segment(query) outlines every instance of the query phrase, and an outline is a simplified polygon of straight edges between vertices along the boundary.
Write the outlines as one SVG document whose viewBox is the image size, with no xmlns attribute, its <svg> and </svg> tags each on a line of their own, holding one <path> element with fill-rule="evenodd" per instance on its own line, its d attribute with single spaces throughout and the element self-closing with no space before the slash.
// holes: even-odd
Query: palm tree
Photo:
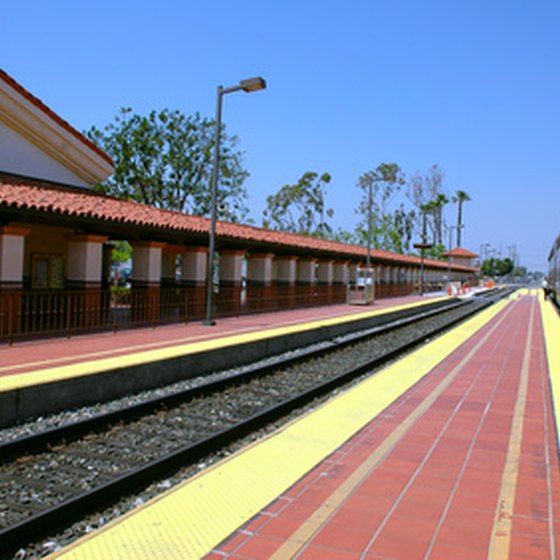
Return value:
<svg viewBox="0 0 560 560">
<path fill-rule="evenodd" d="M 442 242 L 443 234 L 442 230 L 443 226 L 443 207 L 450 201 L 443 193 L 439 193 L 436 197 L 433 202 L 434 210 L 434 223 L 436 235 L 436 243 L 441 244 Z"/>
<path fill-rule="evenodd" d="M 463 226 L 462 221 L 462 207 L 463 203 L 472 200 L 470 196 L 467 192 L 462 190 L 458 190 L 452 198 L 453 202 L 458 204 L 457 227 L 457 247 L 461 247 L 461 231 Z"/>
<path fill-rule="evenodd" d="M 435 205 L 434 201 L 430 201 L 425 203 L 420 206 L 422 221 L 422 228 L 421 235 L 422 243 L 425 243 L 427 240 L 428 218 L 431 218 L 433 223 Z M 435 229 L 432 222 L 430 227 L 432 234 L 432 241 L 435 245 L 436 238 Z"/>
</svg>

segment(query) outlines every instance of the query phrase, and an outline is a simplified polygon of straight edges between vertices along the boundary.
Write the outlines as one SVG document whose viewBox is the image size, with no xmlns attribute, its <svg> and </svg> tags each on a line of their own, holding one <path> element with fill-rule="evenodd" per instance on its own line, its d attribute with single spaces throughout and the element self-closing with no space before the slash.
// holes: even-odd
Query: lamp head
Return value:
<svg viewBox="0 0 560 560">
<path fill-rule="evenodd" d="M 251 92 L 261 90 L 266 88 L 266 81 L 262 77 L 258 76 L 240 81 L 240 86 L 243 91 L 247 92 Z"/>
</svg>

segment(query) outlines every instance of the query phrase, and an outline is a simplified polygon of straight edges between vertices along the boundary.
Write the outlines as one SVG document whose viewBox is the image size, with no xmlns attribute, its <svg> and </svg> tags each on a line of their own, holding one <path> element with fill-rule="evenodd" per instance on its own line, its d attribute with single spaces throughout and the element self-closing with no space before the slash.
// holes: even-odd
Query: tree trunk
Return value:
<svg viewBox="0 0 560 560">
<path fill-rule="evenodd" d="M 462 206 L 463 200 L 459 199 L 458 202 L 458 210 L 457 231 L 457 247 L 461 247 L 461 240 L 462 218 Z"/>
</svg>

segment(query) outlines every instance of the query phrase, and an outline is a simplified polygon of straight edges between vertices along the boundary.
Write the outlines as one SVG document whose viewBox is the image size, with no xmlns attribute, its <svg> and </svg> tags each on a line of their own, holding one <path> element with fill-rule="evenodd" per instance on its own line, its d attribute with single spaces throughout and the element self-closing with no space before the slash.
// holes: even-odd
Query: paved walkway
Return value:
<svg viewBox="0 0 560 560">
<path fill-rule="evenodd" d="M 418 296 L 403 297 L 378 300 L 373 307 L 342 305 L 326 306 L 228 318 L 218 319 L 215 326 L 205 326 L 198 322 L 160 326 L 154 329 L 150 328 L 125 330 L 114 333 L 104 333 L 76 336 L 70 339 L 62 338 L 19 342 L 11 346 L 0 346 L 0 376 L 17 374 L 97 359 L 123 355 L 148 350 L 152 350 L 222 337 L 234 334 L 240 334 L 347 315 L 362 313 L 366 310 L 383 309 L 426 299 Z"/>
<path fill-rule="evenodd" d="M 543 333 L 537 297 L 525 297 L 512 305 L 446 359 L 422 381 L 265 510 L 207 558 L 256 559 L 440 559 L 558 559 L 560 540 L 560 474 L 554 424 L 552 414 Z"/>
</svg>

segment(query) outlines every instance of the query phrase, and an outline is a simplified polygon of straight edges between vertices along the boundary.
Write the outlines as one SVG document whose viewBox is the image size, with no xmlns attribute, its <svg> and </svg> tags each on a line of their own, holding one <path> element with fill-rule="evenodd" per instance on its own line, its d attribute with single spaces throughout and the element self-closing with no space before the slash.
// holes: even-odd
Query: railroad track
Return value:
<svg viewBox="0 0 560 560">
<path fill-rule="evenodd" d="M 488 297 L 454 300 L 428 311 L 417 310 L 388 324 L 330 341 L 328 345 L 269 365 L 252 367 L 241 373 L 174 394 L 152 400 L 0 445 L 0 551 L 11 553 L 46 535 L 60 530 L 72 522 L 117 500 L 251 433 L 372 370 L 484 308 L 510 292 L 498 291 Z"/>
</svg>

